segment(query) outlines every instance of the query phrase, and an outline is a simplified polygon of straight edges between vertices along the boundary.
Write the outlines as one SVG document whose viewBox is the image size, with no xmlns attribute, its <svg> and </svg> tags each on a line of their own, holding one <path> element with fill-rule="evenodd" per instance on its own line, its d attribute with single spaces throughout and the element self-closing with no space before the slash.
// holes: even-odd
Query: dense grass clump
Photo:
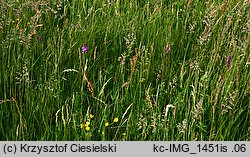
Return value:
<svg viewBox="0 0 250 157">
<path fill-rule="evenodd" d="M 177 1 L 155 0 L 144 1 L 140 0 L 71 0 L 49 1 L 13 0 L 9 1 L 1 0 L 0 6 L 0 140 L 7 140 L 250 140 L 250 120 L 249 116 L 250 100 L 250 5 L 249 0 L 241 1 L 210 1 L 204 2 L 196 0 Z"/>
</svg>

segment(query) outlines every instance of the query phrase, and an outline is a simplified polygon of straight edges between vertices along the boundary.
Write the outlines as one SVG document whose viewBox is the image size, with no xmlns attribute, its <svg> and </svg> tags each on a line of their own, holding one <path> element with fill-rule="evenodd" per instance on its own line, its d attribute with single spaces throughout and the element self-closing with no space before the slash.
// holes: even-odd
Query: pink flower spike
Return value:
<svg viewBox="0 0 250 157">
<path fill-rule="evenodd" d="M 226 66 L 228 69 L 230 66 L 230 64 L 232 60 L 232 55 L 230 55 L 227 57 Z"/>
<path fill-rule="evenodd" d="M 169 43 L 166 47 L 166 54 L 169 55 L 171 50 L 170 45 Z"/>
<path fill-rule="evenodd" d="M 86 44 L 84 43 L 82 47 L 82 54 L 86 53 L 87 51 L 88 53 L 88 48 Z"/>
</svg>

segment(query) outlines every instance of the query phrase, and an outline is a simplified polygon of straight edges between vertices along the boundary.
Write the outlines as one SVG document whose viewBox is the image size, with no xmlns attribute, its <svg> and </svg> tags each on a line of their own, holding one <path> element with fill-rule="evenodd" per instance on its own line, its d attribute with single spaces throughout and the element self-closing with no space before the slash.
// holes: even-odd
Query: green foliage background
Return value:
<svg viewBox="0 0 250 157">
<path fill-rule="evenodd" d="M 250 52 L 249 48 L 250 18 L 250 0 L 240 1 L 209 1 L 187 0 L 181 1 L 151 0 L 147 1 L 139 0 L 70 0 L 55 1 L 1 0 L 0 5 L 0 130 L 0 140 L 173 140 L 249 140 L 250 74 Z M 83 42 L 87 44 L 89 51 L 83 55 L 81 49 Z M 227 59 L 231 54 L 232 60 L 227 68 Z M 89 126 L 90 130 L 86 130 L 86 122 L 90 122 Z M 165 53 L 168 46 L 170 47 L 170 54 Z M 114 118 L 119 118 L 118 122 L 113 122 Z M 109 126 L 105 126 L 105 122 L 109 122 Z"/>
</svg>

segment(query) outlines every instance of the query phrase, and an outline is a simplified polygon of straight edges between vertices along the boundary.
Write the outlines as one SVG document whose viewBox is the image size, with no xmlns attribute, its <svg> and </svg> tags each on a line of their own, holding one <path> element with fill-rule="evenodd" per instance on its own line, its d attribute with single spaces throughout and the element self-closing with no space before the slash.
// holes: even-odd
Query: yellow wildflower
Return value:
<svg viewBox="0 0 250 157">
<path fill-rule="evenodd" d="M 87 127 L 91 124 L 90 123 L 88 120 L 85 124 L 85 127 Z"/>
<path fill-rule="evenodd" d="M 90 120 L 91 119 L 95 116 L 91 114 L 89 116 Z"/>
<path fill-rule="evenodd" d="M 114 118 L 114 120 L 113 120 L 115 123 L 118 122 L 118 118 L 116 118 L 118 117 Z"/>
<path fill-rule="evenodd" d="M 105 125 L 105 127 L 109 126 L 109 122 L 106 122 Z"/>
<path fill-rule="evenodd" d="M 90 127 L 88 126 L 84 129 L 87 131 L 91 130 L 90 129 Z"/>
<path fill-rule="evenodd" d="M 84 126 L 84 124 L 80 124 L 80 125 L 81 130 Z"/>
</svg>

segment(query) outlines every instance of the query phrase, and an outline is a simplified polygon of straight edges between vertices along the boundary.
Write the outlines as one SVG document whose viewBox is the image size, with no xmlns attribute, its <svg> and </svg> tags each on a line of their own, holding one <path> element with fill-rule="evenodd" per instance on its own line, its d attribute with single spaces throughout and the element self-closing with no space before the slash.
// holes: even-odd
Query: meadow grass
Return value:
<svg viewBox="0 0 250 157">
<path fill-rule="evenodd" d="M 250 0 L 210 1 L 186 0 L 182 1 L 172 0 L 151 0 L 147 1 L 139 0 L 69 0 L 54 1 L 2 0 L 0 4 L 0 111 L 0 140 L 7 140 L 250 140 L 249 110 L 250 106 L 250 35 Z M 88 52 L 82 53 L 82 47 L 85 42 L 88 48 Z"/>
</svg>

